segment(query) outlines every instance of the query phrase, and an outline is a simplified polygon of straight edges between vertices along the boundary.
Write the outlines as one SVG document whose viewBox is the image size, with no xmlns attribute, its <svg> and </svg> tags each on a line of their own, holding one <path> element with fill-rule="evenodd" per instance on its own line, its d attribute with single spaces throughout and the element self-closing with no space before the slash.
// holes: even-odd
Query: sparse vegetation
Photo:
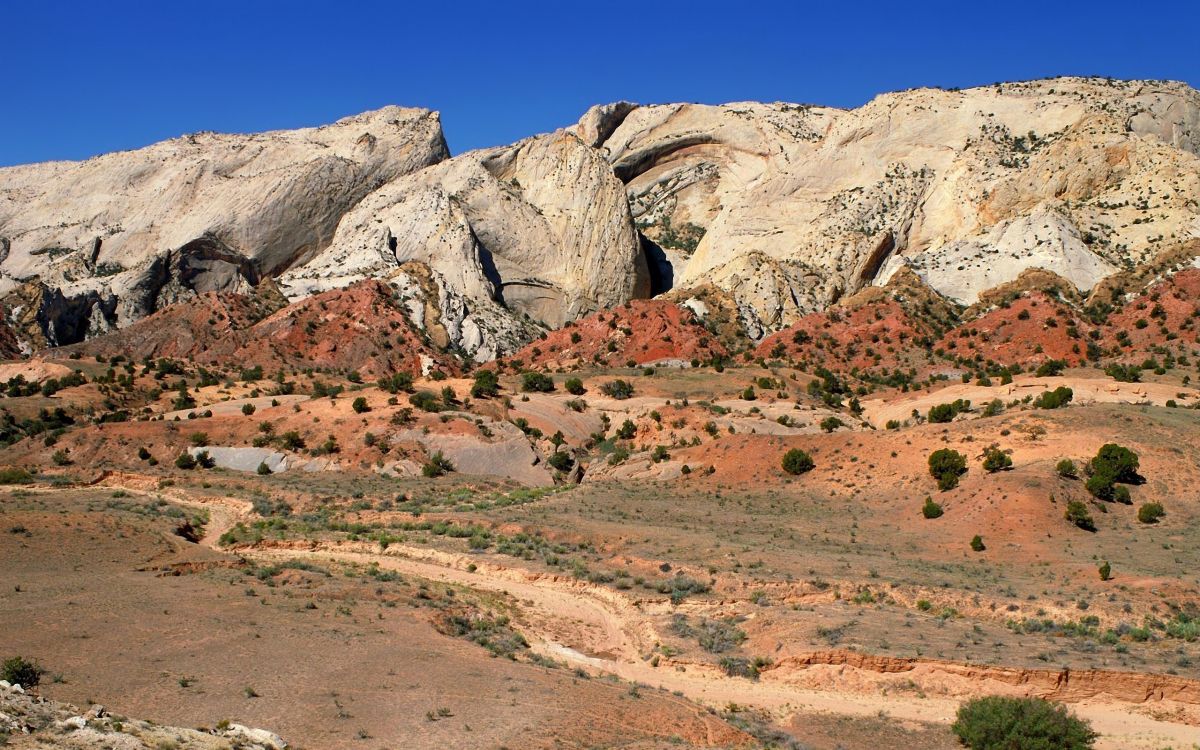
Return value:
<svg viewBox="0 0 1200 750">
<path fill-rule="evenodd" d="M 952 729 L 962 744 L 971 750 L 1087 750 L 1091 749 L 1097 736 L 1087 723 L 1073 716 L 1061 704 L 1054 704 L 1039 698 L 1026 698 L 990 696 L 971 700 L 960 707 Z"/>
<path fill-rule="evenodd" d="M 815 463 L 809 454 L 803 450 L 798 448 L 794 448 L 787 451 L 784 455 L 781 462 L 783 470 L 789 474 L 794 475 L 798 475 L 806 473 L 815 468 Z"/>
<path fill-rule="evenodd" d="M 953 449 L 939 449 L 931 454 L 928 460 L 929 472 L 937 481 L 939 489 L 944 491 L 952 489 L 958 485 L 960 477 L 967 472 L 966 457 Z"/>
</svg>

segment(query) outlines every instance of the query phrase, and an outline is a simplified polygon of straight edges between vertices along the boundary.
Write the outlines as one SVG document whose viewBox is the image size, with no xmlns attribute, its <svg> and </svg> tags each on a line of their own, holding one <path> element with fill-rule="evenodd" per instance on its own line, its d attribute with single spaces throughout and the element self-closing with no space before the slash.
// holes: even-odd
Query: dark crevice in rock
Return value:
<svg viewBox="0 0 1200 750">
<path fill-rule="evenodd" d="M 622 182 L 627 183 L 674 153 L 684 149 L 696 146 L 717 143 L 716 138 L 708 133 L 695 133 L 681 136 L 652 145 L 619 159 L 613 166 L 614 173 Z"/>
<path fill-rule="evenodd" d="M 642 253 L 649 276 L 649 296 L 653 297 L 671 290 L 674 285 L 674 270 L 671 261 L 662 248 L 655 242 L 639 232 L 638 235 Z"/>
</svg>

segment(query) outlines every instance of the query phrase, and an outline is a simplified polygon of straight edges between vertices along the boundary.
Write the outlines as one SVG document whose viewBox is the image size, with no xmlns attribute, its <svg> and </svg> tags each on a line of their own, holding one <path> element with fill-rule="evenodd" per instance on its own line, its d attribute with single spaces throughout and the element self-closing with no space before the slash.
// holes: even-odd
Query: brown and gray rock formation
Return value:
<svg viewBox="0 0 1200 750">
<path fill-rule="evenodd" d="M 80 162 L 57 162 L 0 169 L 0 294 L 8 294 L 32 282 L 51 289 L 51 304 L 37 314 L 55 319 L 45 330 L 49 344 L 71 343 L 84 333 L 131 322 L 168 304 L 206 291 L 245 291 L 263 278 L 307 261 L 327 246 L 342 215 L 375 189 L 397 177 L 448 157 L 437 113 L 390 107 L 316 128 L 249 135 L 195 134 L 132 151 L 109 154 Z M 86 308 L 83 318 L 55 316 L 62 307 Z M 20 300 L 35 296 L 25 291 Z"/>
<path fill-rule="evenodd" d="M 404 264 L 418 263 L 429 269 L 436 282 L 437 309 L 453 343 L 478 360 L 491 359 L 526 342 L 535 331 L 526 321 L 553 328 L 592 312 L 650 294 L 649 279 L 623 187 L 606 160 L 582 138 L 570 131 L 559 131 L 504 147 L 472 152 L 395 180 L 374 192 L 344 217 L 329 248 L 306 265 L 288 272 L 281 280 L 285 292 L 294 297 L 344 284 L 363 275 L 392 275 Z M 422 291 L 406 279 L 402 285 L 418 296 Z"/>
<path fill-rule="evenodd" d="M 245 292 L 269 279 L 292 301 L 371 277 L 389 281 L 413 322 L 435 343 L 482 361 L 513 351 L 541 333 L 599 309 L 666 292 L 698 309 L 712 299 L 753 338 L 761 337 L 907 268 L 938 293 L 964 306 L 1031 269 L 1044 269 L 1085 293 L 1108 275 L 1144 266 L 1167 248 L 1200 236 L 1200 93 L 1181 83 L 1065 78 L 952 91 L 924 89 L 886 94 L 853 111 L 795 104 L 639 105 L 624 102 L 595 106 L 570 128 L 449 159 L 435 112 L 389 108 L 313 129 L 248 136 L 197 135 L 77 163 L 53 163 L 0 170 L 0 296 L 15 332 L 27 349 L 77 342 L 206 291 Z"/>
</svg>

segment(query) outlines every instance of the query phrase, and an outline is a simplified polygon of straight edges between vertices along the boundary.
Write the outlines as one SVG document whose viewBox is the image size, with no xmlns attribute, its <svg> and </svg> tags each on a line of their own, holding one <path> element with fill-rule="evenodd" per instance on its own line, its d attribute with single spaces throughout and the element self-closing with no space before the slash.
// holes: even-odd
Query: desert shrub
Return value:
<svg viewBox="0 0 1200 750">
<path fill-rule="evenodd" d="M 928 413 L 927 418 L 930 423 L 947 423 L 952 421 L 958 414 L 966 412 L 970 410 L 970 401 L 959 399 L 954 402 L 939 404 L 931 408 Z"/>
<path fill-rule="evenodd" d="M 352 408 L 354 412 L 359 414 L 367 412 L 371 410 L 365 397 L 359 396 L 354 399 L 352 403 Z"/>
<path fill-rule="evenodd" d="M 1113 363 L 1106 366 L 1104 370 L 1105 374 L 1117 381 L 1135 383 L 1140 382 L 1141 368 L 1135 365 L 1128 365 L 1120 363 Z"/>
<path fill-rule="evenodd" d="M 327 384 L 318 380 L 314 380 L 312 386 L 312 394 L 314 398 L 322 398 L 327 397 L 333 400 L 345 390 L 344 386 L 336 384 Z"/>
<path fill-rule="evenodd" d="M 1041 364 L 1037 369 L 1035 373 L 1037 377 L 1059 376 L 1068 364 L 1063 360 L 1057 360 L 1051 359 Z"/>
<path fill-rule="evenodd" d="M 586 393 L 586 389 L 581 379 L 576 377 L 566 379 L 564 386 L 568 393 L 578 396 Z"/>
<path fill-rule="evenodd" d="M 1110 501 L 1114 499 L 1114 491 L 1115 485 L 1111 476 L 1107 474 L 1095 474 L 1087 480 L 1085 487 L 1090 494 L 1099 499 Z"/>
<path fill-rule="evenodd" d="M 1141 523 L 1148 524 L 1157 523 L 1165 514 L 1163 507 L 1160 503 L 1154 502 L 1146 503 L 1139 507 L 1137 515 L 1138 519 Z"/>
<path fill-rule="evenodd" d="M 972 699 L 961 706 L 951 729 L 963 745 L 971 750 L 1085 750 L 1091 749 L 1097 736 L 1088 723 L 1072 715 L 1060 704 L 1054 704 L 1041 698 L 1024 698 L 997 696 Z"/>
<path fill-rule="evenodd" d="M 499 380 L 497 372 L 491 369 L 480 369 L 475 372 L 473 382 L 470 393 L 473 398 L 488 398 L 495 397 L 499 392 Z"/>
<path fill-rule="evenodd" d="M 1078 500 L 1072 500 L 1068 502 L 1064 517 L 1075 526 L 1088 531 L 1095 531 L 1096 528 L 1092 517 L 1085 503 Z"/>
<path fill-rule="evenodd" d="M 1076 479 L 1078 476 L 1078 471 L 1074 462 L 1068 458 L 1064 458 L 1057 463 L 1055 469 L 1056 473 L 1061 477 L 1067 479 Z"/>
<path fill-rule="evenodd" d="M 19 684 L 23 688 L 29 688 L 36 687 L 39 683 L 46 670 L 36 663 L 19 656 L 15 656 L 5 660 L 0 666 L 0 678 L 12 684 Z"/>
<path fill-rule="evenodd" d="M 1073 400 L 1073 389 L 1064 386 L 1060 386 L 1052 391 L 1046 391 L 1039 395 L 1033 402 L 1033 407 L 1041 409 L 1054 409 L 1062 407 L 1069 403 Z"/>
<path fill-rule="evenodd" d="M 543 373 L 530 371 L 522 373 L 522 377 L 521 387 L 523 392 L 551 392 L 555 390 L 554 382 L 551 377 Z"/>
<path fill-rule="evenodd" d="M 837 417 L 833 416 L 828 416 L 821 421 L 820 426 L 823 431 L 830 433 L 845 425 L 845 423 Z"/>
<path fill-rule="evenodd" d="M 432 392 L 427 390 L 423 390 L 409 395 L 409 402 L 416 408 L 428 412 L 439 412 L 442 408 L 442 403 L 440 398 Z"/>
<path fill-rule="evenodd" d="M 1098 568 L 1098 572 L 1099 576 L 1102 581 L 1107 581 L 1111 579 L 1111 566 L 1108 561 L 1104 561 Z"/>
<path fill-rule="evenodd" d="M 238 379 L 242 381 L 249 382 L 257 381 L 262 379 L 264 375 L 262 365 L 257 365 L 252 368 L 244 368 L 240 370 L 239 377 Z"/>
<path fill-rule="evenodd" d="M 272 471 L 265 461 L 259 464 L 256 470 L 256 473 L 261 476 L 270 475 Z"/>
<path fill-rule="evenodd" d="M 1142 483 L 1142 477 L 1138 474 L 1139 458 L 1136 453 L 1131 450 L 1110 442 L 1101 447 L 1090 465 L 1094 474 L 1105 473 L 1111 475 L 1114 482 L 1135 484 Z"/>
<path fill-rule="evenodd" d="M 485 648 L 494 656 L 515 659 L 518 652 L 529 647 L 528 641 L 523 635 L 511 627 L 510 619 L 506 616 L 497 616 L 482 613 L 450 614 L 436 624 L 442 632 L 469 640 Z"/>
<path fill-rule="evenodd" d="M 636 424 L 627 418 L 618 429 L 616 432 L 616 438 L 621 439 L 628 440 L 633 438 L 636 434 Z"/>
<path fill-rule="evenodd" d="M 547 459 L 547 463 L 553 468 L 559 471 L 564 472 L 569 471 L 574 464 L 574 461 L 568 453 L 562 452 L 555 452 Z"/>
<path fill-rule="evenodd" d="M 922 507 L 922 513 L 925 519 L 935 519 L 941 517 L 944 513 L 943 507 L 938 502 L 933 501 L 931 497 L 927 496 Z"/>
<path fill-rule="evenodd" d="M 393 394 L 401 392 L 411 392 L 413 387 L 413 379 L 412 375 L 406 372 L 399 372 L 389 376 L 381 377 L 377 382 L 377 386 L 381 389 Z"/>
<path fill-rule="evenodd" d="M 284 433 L 278 437 L 280 445 L 284 450 L 295 451 L 305 448 L 306 442 L 298 431 L 292 430 Z"/>
<path fill-rule="evenodd" d="M 710 585 L 686 575 L 678 574 L 676 576 L 660 581 L 653 588 L 660 593 L 669 595 L 672 603 L 678 604 L 690 595 L 707 593 L 710 589 Z"/>
<path fill-rule="evenodd" d="M 702 619 L 698 626 L 693 627 L 687 621 L 686 617 L 678 614 L 672 623 L 672 627 L 678 635 L 685 637 L 695 637 L 701 648 L 710 653 L 723 653 L 733 649 L 742 644 L 747 638 L 746 633 L 737 627 L 737 621 L 733 618 L 727 618 L 723 620 Z"/>
<path fill-rule="evenodd" d="M 634 388 L 632 384 L 622 379 L 617 379 L 606 383 L 601 386 L 601 393 L 617 400 L 624 400 L 634 396 Z"/>
<path fill-rule="evenodd" d="M 990 473 L 1006 470 L 1012 468 L 1012 461 L 1011 457 L 997 446 L 990 446 L 985 452 L 983 464 L 983 468 Z"/>
<path fill-rule="evenodd" d="M 436 478 L 455 470 L 453 463 L 440 451 L 436 451 L 422 467 L 422 475 L 428 478 Z"/>
<path fill-rule="evenodd" d="M 191 470 L 196 468 L 197 462 L 196 458 L 192 456 L 189 452 L 182 453 L 176 458 L 174 463 L 177 468 L 185 470 Z"/>
<path fill-rule="evenodd" d="M 929 473 L 937 480 L 939 489 L 944 491 L 954 488 L 958 483 L 960 477 L 967 472 L 966 457 L 962 454 L 952 449 L 945 448 L 932 452 L 928 459 Z"/>
<path fill-rule="evenodd" d="M 782 458 L 781 464 L 784 471 L 789 474 L 796 475 L 803 474 L 815 468 L 815 463 L 809 454 L 803 450 L 795 448 L 786 452 Z"/>
<path fill-rule="evenodd" d="M 757 657 L 753 659 L 749 659 L 742 657 L 723 657 L 719 662 L 720 667 L 729 677 L 741 677 L 752 680 L 758 680 L 761 670 L 770 664 L 770 660 L 763 657 Z"/>
<path fill-rule="evenodd" d="M 983 552 L 986 548 L 980 535 L 974 535 L 970 541 L 970 548 L 976 552 Z"/>
<path fill-rule="evenodd" d="M 1096 457 L 1090 461 L 1087 468 L 1091 475 L 1085 484 L 1088 492 L 1099 499 L 1110 501 L 1131 502 L 1127 488 L 1117 486 L 1118 483 L 1139 483 L 1144 480 L 1138 473 L 1139 459 L 1136 453 L 1116 444 L 1109 443 L 1100 448 Z"/>
<path fill-rule="evenodd" d="M 189 440 L 193 446 L 201 447 L 209 444 L 209 438 L 206 432 L 196 432 L 190 435 Z"/>
<path fill-rule="evenodd" d="M 25 484 L 30 483 L 34 480 L 32 476 L 26 469 L 13 467 L 9 468 L 0 469 L 0 485 L 7 484 Z"/>
</svg>

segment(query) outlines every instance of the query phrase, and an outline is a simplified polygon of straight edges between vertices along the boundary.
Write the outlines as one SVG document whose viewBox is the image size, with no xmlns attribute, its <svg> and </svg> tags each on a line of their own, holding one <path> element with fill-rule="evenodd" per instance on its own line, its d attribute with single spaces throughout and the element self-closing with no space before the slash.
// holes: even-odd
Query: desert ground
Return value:
<svg viewBox="0 0 1200 750">
<path fill-rule="evenodd" d="M 469 399 L 472 379 L 416 380 L 412 391 L 465 394 L 439 411 L 423 412 L 379 386 L 325 377 L 316 394 L 266 395 L 273 383 L 225 379 L 190 391 L 194 405 L 178 410 L 169 389 L 147 405 L 151 418 L 63 429 L 54 441 L 23 439 L 6 448 L 6 461 L 30 472 L 12 475 L 0 502 L 4 647 L 45 664 L 44 696 L 174 725 L 204 727 L 230 720 L 275 731 L 296 747 L 673 747 L 866 747 L 891 738 L 925 747 L 956 747 L 948 728 L 962 699 L 981 694 L 1034 695 L 1064 701 L 1101 734 L 1099 748 L 1190 748 L 1200 727 L 1195 610 L 1199 597 L 1196 412 L 1182 407 L 1198 395 L 1173 373 L 1146 383 L 1118 383 L 1086 368 L 999 384 L 886 391 L 863 400 L 860 418 L 828 432 L 817 425 L 836 411 L 808 396 L 801 370 L 770 364 L 721 368 L 582 370 L 552 376 L 555 390 L 525 393 L 519 376 L 502 375 L 496 397 Z M 1055 466 L 1065 457 L 1081 466 L 1115 436 L 1141 458 L 1131 505 L 1090 500 L 1082 478 L 1061 477 Z M 13 414 L 30 414 L 64 403 L 84 409 L 109 397 L 91 382 L 52 395 L 5 399 Z M 985 405 L 995 398 L 1010 405 L 993 415 L 967 412 L 944 424 L 918 420 L 887 430 L 887 421 L 960 398 Z M 963 452 L 969 467 L 956 487 L 939 492 L 925 458 L 944 446 Z M 561 431 L 561 451 L 590 464 L 582 479 L 532 460 L 532 449 L 558 451 L 550 430 Z M 1064 386 L 1079 395 L 1067 408 L 1034 409 L 1025 397 Z M 781 456 L 793 447 L 811 454 L 815 468 L 796 477 L 781 470 Z M 1096 530 L 1086 531 L 1063 518 L 1071 500 L 1087 501 Z M 1012 466 L 992 474 L 979 465 L 991 445 L 1006 451 Z M 457 465 L 440 477 L 420 475 L 434 449 Z M 1152 501 L 1168 509 L 1156 524 L 1138 522 L 1137 508 Z M 617 379 L 633 384 L 630 398 L 605 397 L 602 386 Z M 79 358 L 72 365 L 101 381 L 106 363 Z M 203 453 L 212 467 L 179 468 L 176 457 Z M 766 377 L 774 384 L 747 401 L 745 387 Z M 276 453 L 288 454 L 279 471 L 257 469 Z M 922 516 L 926 496 L 944 508 L 937 519 Z M 295 431 L 309 449 L 279 447 Z M 584 396 L 567 393 L 570 378 L 582 380 Z M 134 378 L 152 382 L 155 370 L 138 366 Z"/>
</svg>

